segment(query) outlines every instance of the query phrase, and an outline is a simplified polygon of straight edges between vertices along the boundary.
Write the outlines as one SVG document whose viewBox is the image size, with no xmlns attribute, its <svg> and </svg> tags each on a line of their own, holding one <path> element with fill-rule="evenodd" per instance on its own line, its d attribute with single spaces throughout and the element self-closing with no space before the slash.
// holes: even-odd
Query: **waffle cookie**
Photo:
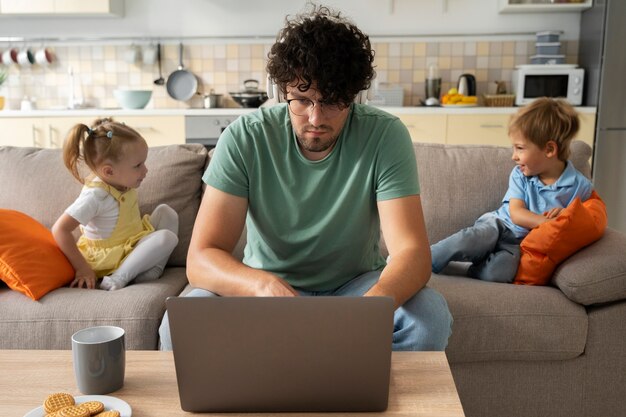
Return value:
<svg viewBox="0 0 626 417">
<path fill-rule="evenodd" d="M 66 407 L 58 411 L 59 417 L 90 417 L 91 414 L 88 408 L 81 405 L 73 406 Z"/>
<path fill-rule="evenodd" d="M 115 410 L 108 410 L 110 411 L 105 411 L 95 415 L 94 417 L 120 417 L 120 415 L 119 411 Z"/>
<path fill-rule="evenodd" d="M 70 394 L 66 393 L 54 393 L 47 396 L 44 402 L 43 406 L 46 413 L 53 413 L 62 409 L 66 407 L 75 405 L 74 397 Z"/>
<path fill-rule="evenodd" d="M 91 416 L 92 415 L 96 415 L 104 411 L 104 405 L 102 402 L 98 401 L 89 401 L 79 404 L 84 407 L 86 407 L 89 411 Z"/>
</svg>

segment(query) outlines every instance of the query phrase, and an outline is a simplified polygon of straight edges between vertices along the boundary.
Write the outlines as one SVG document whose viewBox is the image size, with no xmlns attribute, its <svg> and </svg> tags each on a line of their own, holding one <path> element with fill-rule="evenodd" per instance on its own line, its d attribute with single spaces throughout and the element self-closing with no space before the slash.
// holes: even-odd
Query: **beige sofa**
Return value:
<svg viewBox="0 0 626 417">
<path fill-rule="evenodd" d="M 447 275 L 434 275 L 429 284 L 443 293 L 454 317 L 453 333 L 446 351 L 465 412 L 468 417 L 565 416 L 624 416 L 626 410 L 626 235 L 608 229 L 603 238 L 571 257 L 556 270 L 551 287 L 532 287 L 482 282 L 453 275 L 456 265 L 446 271 Z M 206 151 L 197 144 L 150 148 L 148 163 L 150 173 L 139 190 L 142 212 L 147 212 L 163 201 L 179 211 L 181 224 L 180 242 L 163 277 L 156 282 L 133 285 L 115 292 L 93 291 L 65 288 L 57 289 L 36 302 L 6 288 L 0 288 L 0 349 L 69 349 L 71 333 L 83 327 L 100 324 L 120 325 L 127 330 L 127 344 L 129 349 L 156 349 L 158 345 L 158 327 L 164 311 L 164 299 L 188 289 L 184 267 L 185 255 L 202 191 L 200 178 L 208 159 Z M 498 206 L 507 186 L 508 175 L 513 165 L 509 149 L 485 146 L 453 146 L 416 144 L 423 204 L 430 238 L 433 242 L 471 223 L 481 214 Z M 62 166 L 59 150 L 0 147 L 0 207 L 20 210 L 36 218 L 49 227 L 78 193 L 80 187 Z M 577 141 L 573 147 L 575 165 L 588 174 L 589 146 Z M 240 256 L 243 237 L 237 250 Z"/>
</svg>

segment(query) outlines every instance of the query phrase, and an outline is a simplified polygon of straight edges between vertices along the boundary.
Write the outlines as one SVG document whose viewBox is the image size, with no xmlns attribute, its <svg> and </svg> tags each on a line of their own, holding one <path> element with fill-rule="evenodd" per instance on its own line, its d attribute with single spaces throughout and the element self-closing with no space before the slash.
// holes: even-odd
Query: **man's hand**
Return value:
<svg viewBox="0 0 626 417">
<path fill-rule="evenodd" d="M 281 278 L 276 276 L 275 276 L 268 280 L 267 280 L 260 285 L 256 294 L 256 296 L 268 297 L 275 296 L 279 296 L 283 297 L 290 296 L 297 296 L 299 295 L 288 282 Z"/>
</svg>

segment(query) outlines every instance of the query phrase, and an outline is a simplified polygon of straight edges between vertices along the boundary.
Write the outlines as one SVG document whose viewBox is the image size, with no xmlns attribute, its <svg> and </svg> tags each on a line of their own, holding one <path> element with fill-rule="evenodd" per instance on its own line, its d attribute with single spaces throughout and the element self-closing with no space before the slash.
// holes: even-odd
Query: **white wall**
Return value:
<svg viewBox="0 0 626 417">
<path fill-rule="evenodd" d="M 48 38 L 119 37 L 163 37 L 167 38 L 212 36 L 237 37 L 273 37 L 283 25 L 285 15 L 302 11 L 306 1 L 302 0 L 125 0 L 125 16 L 121 18 L 86 18 L 0 17 L 0 37 Z M 343 11 L 372 37 L 399 36 L 471 35 L 525 33 L 543 30 L 562 30 L 564 40 L 577 40 L 579 35 L 580 12 L 560 13 L 498 14 L 498 5 L 501 0 L 327 0 L 325 4 Z"/>
</svg>

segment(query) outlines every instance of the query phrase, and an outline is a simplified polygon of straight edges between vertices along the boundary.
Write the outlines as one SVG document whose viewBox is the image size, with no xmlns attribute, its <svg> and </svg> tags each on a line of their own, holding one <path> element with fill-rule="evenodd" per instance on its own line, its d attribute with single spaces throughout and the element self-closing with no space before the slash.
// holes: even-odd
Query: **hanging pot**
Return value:
<svg viewBox="0 0 626 417">
<path fill-rule="evenodd" d="M 198 80 L 193 73 L 184 69 L 183 62 L 183 44 L 179 43 L 179 66 L 177 70 L 170 74 L 167 80 L 166 87 L 168 93 L 173 99 L 181 101 L 189 101 L 194 95 L 199 94 L 198 87 Z"/>
<path fill-rule="evenodd" d="M 259 84 L 259 80 L 249 79 L 244 81 L 243 85 L 245 90 L 238 92 L 231 92 L 229 93 L 232 98 L 243 107 L 250 108 L 254 108 L 258 107 L 264 103 L 268 98 L 267 92 L 258 90 Z"/>
</svg>

